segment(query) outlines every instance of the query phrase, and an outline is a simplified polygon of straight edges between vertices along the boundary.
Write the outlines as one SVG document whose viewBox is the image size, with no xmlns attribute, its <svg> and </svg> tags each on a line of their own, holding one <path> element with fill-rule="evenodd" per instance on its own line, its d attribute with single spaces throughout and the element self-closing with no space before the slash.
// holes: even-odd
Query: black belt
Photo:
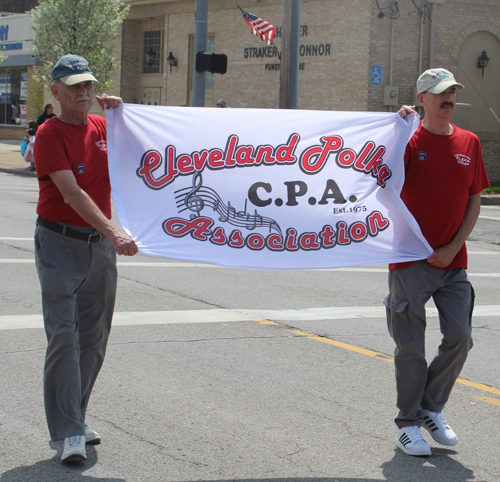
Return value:
<svg viewBox="0 0 500 482">
<path fill-rule="evenodd" d="M 87 234 L 70 228 L 66 225 L 53 222 L 44 219 L 39 216 L 37 220 L 37 224 L 42 226 L 50 230 L 58 233 L 62 235 L 81 240 L 86 241 L 89 243 L 96 243 L 100 241 L 104 237 L 102 234 L 98 233 Z"/>
</svg>

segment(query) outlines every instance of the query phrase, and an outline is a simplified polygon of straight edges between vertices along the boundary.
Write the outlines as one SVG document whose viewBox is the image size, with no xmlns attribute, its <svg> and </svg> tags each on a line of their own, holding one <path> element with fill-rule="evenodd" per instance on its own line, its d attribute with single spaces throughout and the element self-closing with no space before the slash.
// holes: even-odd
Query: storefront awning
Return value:
<svg viewBox="0 0 500 482">
<path fill-rule="evenodd" d="M 19 55 L 11 55 L 4 60 L 0 65 L 0 68 L 17 67 L 22 67 L 36 65 L 44 65 L 35 55 L 29 54 L 21 54 Z"/>
</svg>

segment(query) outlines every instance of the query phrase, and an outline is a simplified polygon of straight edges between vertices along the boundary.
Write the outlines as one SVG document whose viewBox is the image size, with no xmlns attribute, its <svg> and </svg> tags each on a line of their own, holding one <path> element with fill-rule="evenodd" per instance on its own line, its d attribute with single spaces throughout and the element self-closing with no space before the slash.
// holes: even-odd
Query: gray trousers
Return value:
<svg viewBox="0 0 500 482">
<path fill-rule="evenodd" d="M 464 269 L 440 270 L 431 267 L 423 262 L 418 262 L 405 269 L 394 269 L 389 272 L 389 286 L 390 294 L 383 300 L 386 306 L 388 329 L 396 344 L 394 355 L 396 372 L 397 404 L 399 411 L 395 421 L 399 428 L 415 425 L 420 426 L 423 420 L 418 407 L 435 412 L 441 412 L 462 369 L 469 351 L 472 347 L 471 322 L 474 300 L 474 292 Z M 425 331 L 426 327 L 425 304 L 432 297 L 438 310 L 440 326 L 443 337 L 437 353 L 432 362 L 428 365 L 425 356 Z"/>
<path fill-rule="evenodd" d="M 35 232 L 35 260 L 41 287 L 44 323 L 48 343 L 46 354 L 44 374 L 44 396 L 46 416 L 51 439 L 58 440 L 71 436 L 85 434 L 85 415 L 91 391 L 104 360 L 107 342 L 110 331 L 116 293 L 117 275 L 115 250 L 106 238 L 97 243 L 90 244 L 84 241 L 61 235 L 38 225 Z M 96 231 L 91 228 L 70 227 L 88 234 Z"/>
</svg>

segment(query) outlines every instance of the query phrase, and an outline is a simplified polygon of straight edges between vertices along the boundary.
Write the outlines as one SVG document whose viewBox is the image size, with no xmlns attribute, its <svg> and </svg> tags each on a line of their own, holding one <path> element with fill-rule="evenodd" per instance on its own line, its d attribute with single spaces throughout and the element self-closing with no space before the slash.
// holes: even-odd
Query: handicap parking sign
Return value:
<svg viewBox="0 0 500 482">
<path fill-rule="evenodd" d="M 372 65 L 371 68 L 371 85 L 382 85 L 382 66 L 378 65 Z"/>
</svg>

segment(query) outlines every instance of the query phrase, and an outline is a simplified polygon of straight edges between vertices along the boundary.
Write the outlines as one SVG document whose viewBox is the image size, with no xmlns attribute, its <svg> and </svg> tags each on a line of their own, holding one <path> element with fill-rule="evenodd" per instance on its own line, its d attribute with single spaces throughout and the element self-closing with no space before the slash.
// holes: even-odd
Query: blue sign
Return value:
<svg viewBox="0 0 500 482">
<path fill-rule="evenodd" d="M 11 95 L 10 93 L 4 94 L 6 93 L 1 93 L 0 96 L 0 104 L 7 104 L 11 103 Z"/>
<path fill-rule="evenodd" d="M 0 41 L 7 41 L 8 39 L 8 34 L 9 26 L 7 25 L 0 25 Z"/>
<path fill-rule="evenodd" d="M 2 50 L 20 50 L 23 48 L 23 44 L 20 42 L 21 43 L 3 44 L 2 45 Z"/>
<path fill-rule="evenodd" d="M 0 87 L 1 89 L 1 84 L 9 83 L 10 85 L 12 78 L 12 77 L 10 73 L 0 72 Z"/>
<path fill-rule="evenodd" d="M 382 70 L 383 72 L 382 66 L 378 65 L 372 65 L 371 68 L 371 79 L 370 81 L 371 85 L 382 85 Z"/>
</svg>

